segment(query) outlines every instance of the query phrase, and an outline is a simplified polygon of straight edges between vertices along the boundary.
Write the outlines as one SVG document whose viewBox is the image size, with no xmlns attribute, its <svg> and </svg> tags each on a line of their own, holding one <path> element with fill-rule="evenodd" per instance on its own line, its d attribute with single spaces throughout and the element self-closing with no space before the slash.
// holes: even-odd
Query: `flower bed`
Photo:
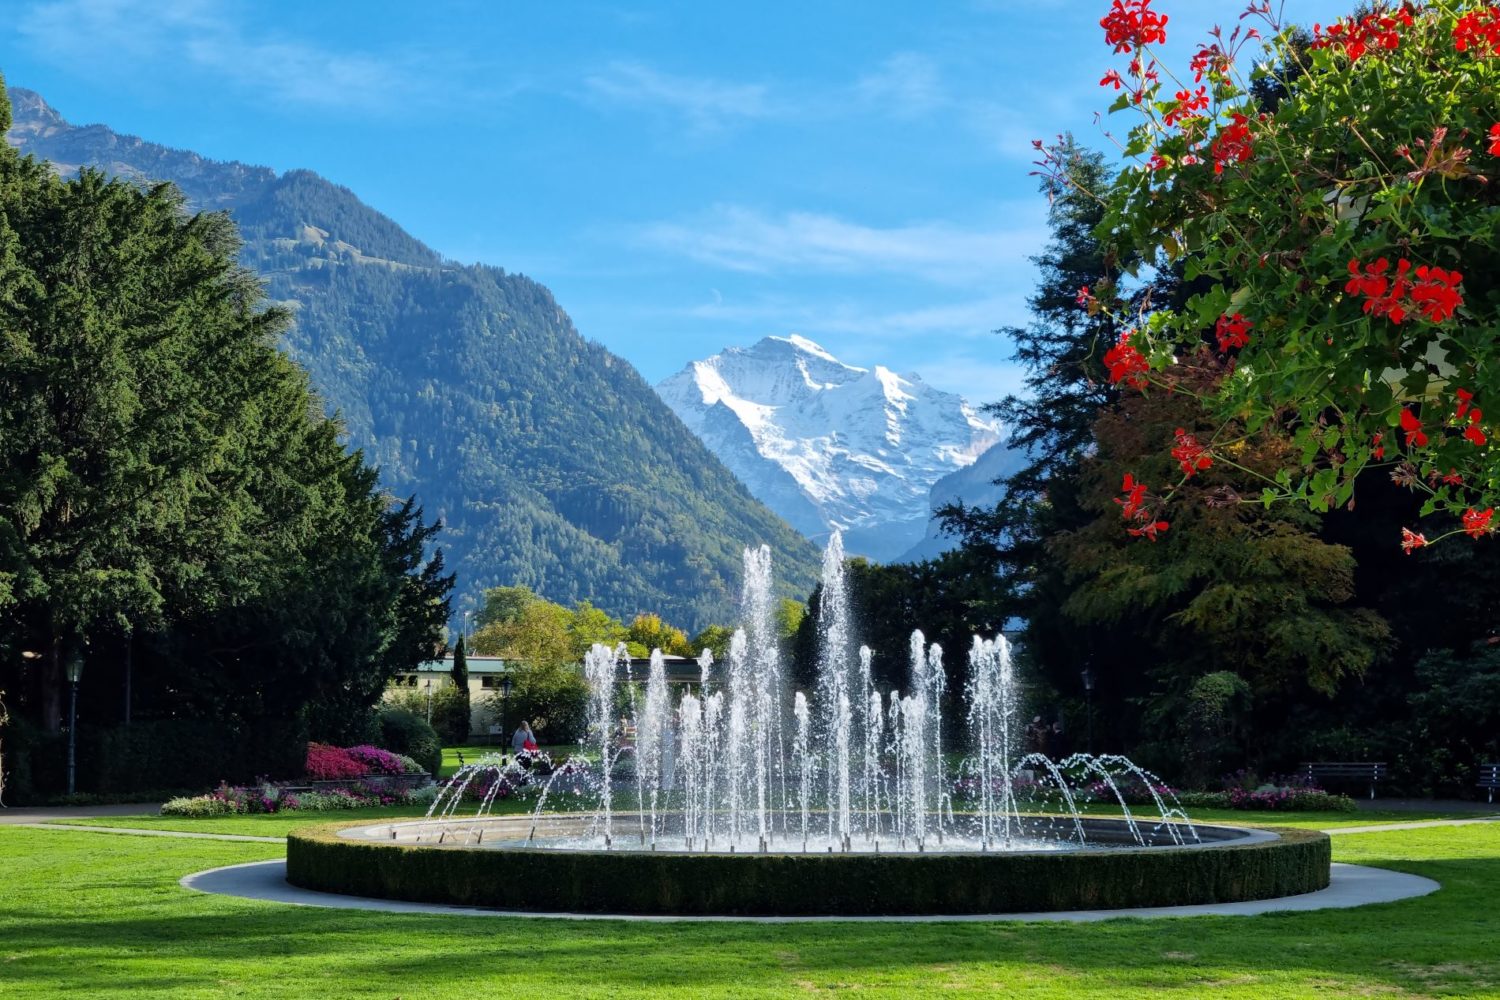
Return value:
<svg viewBox="0 0 1500 1000">
<path fill-rule="evenodd" d="M 379 775 L 421 774 L 426 770 L 412 758 L 368 745 L 341 748 L 319 743 L 309 743 L 304 771 L 312 780 L 333 781 Z"/>
<path fill-rule="evenodd" d="M 314 790 L 290 790 L 287 784 L 266 783 L 248 787 L 222 785 L 207 795 L 172 799 L 161 807 L 161 815 L 193 818 L 218 816 L 267 814 L 296 811 L 325 811 L 390 806 L 431 804 L 439 788 L 433 783 L 419 788 L 392 787 L 382 781 L 352 781 L 345 784 L 318 788 Z"/>
</svg>

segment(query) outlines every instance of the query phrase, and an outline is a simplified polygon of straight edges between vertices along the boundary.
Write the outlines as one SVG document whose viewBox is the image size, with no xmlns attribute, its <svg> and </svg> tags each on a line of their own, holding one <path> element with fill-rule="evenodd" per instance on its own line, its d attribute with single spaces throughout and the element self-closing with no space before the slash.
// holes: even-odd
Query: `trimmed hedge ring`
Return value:
<svg viewBox="0 0 1500 1000">
<path fill-rule="evenodd" d="M 332 893 L 483 908 L 596 913 L 712 915 L 903 915 L 1026 912 L 1171 906 L 1247 901 L 1308 893 L 1328 887 L 1332 847 L 1326 833 L 1276 828 L 1276 838 L 1252 843 L 1091 851 L 898 854 L 701 854 L 406 845 L 341 837 L 339 823 L 296 830 L 287 839 L 287 880 L 295 886 Z"/>
</svg>

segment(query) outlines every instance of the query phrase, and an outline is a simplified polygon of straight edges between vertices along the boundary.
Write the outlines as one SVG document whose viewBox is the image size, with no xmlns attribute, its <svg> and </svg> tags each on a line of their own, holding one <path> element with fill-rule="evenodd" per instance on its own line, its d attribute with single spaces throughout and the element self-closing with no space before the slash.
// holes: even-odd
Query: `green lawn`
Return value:
<svg viewBox="0 0 1500 1000">
<path fill-rule="evenodd" d="M 473 763 L 487 755 L 499 753 L 510 754 L 509 742 L 504 745 L 447 747 L 443 749 L 439 777 L 448 777 L 457 771 L 460 766 L 458 757 L 461 753 L 466 763 Z M 554 746 L 544 746 L 540 749 L 560 763 L 579 751 L 578 744 L 569 744 Z"/>
<path fill-rule="evenodd" d="M 674 924 L 470 918 L 321 910 L 200 895 L 178 887 L 182 875 L 213 866 L 278 857 L 279 845 L 151 838 L 0 827 L 0 996 L 270 997 L 282 998 L 723 997 L 794 996 L 856 989 L 863 996 L 908 998 L 928 994 L 1057 998 L 1230 997 L 1500 996 L 1500 824 L 1336 836 L 1336 859 L 1392 867 L 1437 878 L 1445 888 L 1430 897 L 1355 910 L 1253 917 L 1113 921 L 1103 924 Z M 200 821 L 198 828 L 226 830 L 271 819 Z"/>
</svg>

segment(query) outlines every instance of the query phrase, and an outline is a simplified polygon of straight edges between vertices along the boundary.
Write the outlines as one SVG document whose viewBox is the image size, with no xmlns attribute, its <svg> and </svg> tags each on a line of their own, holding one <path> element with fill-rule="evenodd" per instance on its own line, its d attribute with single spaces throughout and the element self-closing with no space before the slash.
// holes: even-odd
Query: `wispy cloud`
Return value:
<svg viewBox="0 0 1500 1000">
<path fill-rule="evenodd" d="M 437 96 L 428 67 L 434 64 L 430 53 L 409 52 L 386 54 L 352 52 L 250 30 L 237 4 L 202 0 L 46 0 L 25 11 L 15 22 L 18 32 L 40 57 L 127 78 L 156 61 L 173 63 L 281 103 L 329 109 L 378 110 L 424 102 Z"/>
<path fill-rule="evenodd" d="M 853 89 L 858 99 L 869 106 L 902 118 L 918 117 L 930 113 L 946 104 L 948 100 L 936 63 L 929 57 L 920 53 L 904 52 L 891 56 L 875 71 L 861 77 Z"/>
<path fill-rule="evenodd" d="M 770 98 L 769 88 L 762 84 L 728 82 L 709 78 L 676 75 L 660 71 L 640 62 L 620 61 L 584 79 L 589 99 L 605 104 L 665 112 L 683 117 L 698 132 L 713 132 L 746 121 L 771 117 L 777 110 Z"/>
<path fill-rule="evenodd" d="M 988 227 L 964 227 L 941 221 L 882 227 L 866 225 L 819 213 L 792 212 L 770 215 L 740 206 L 722 205 L 694 220 L 655 223 L 642 229 L 640 243 L 730 270 L 745 272 L 818 271 L 849 274 L 900 274 L 942 284 L 965 284 L 997 278 L 1007 266 L 1024 262 L 1045 233 L 1038 208 L 1028 205 L 1013 223 Z"/>
</svg>

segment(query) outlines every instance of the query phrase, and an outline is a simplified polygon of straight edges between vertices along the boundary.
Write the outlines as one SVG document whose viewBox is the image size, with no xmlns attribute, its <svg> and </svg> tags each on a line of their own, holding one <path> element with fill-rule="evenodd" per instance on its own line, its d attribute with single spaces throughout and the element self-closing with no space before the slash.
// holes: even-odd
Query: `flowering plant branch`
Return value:
<svg viewBox="0 0 1500 1000">
<path fill-rule="evenodd" d="M 1118 93 L 1111 110 L 1138 117 L 1120 146 L 1128 162 L 1107 191 L 1093 192 L 1107 208 L 1100 235 L 1116 260 L 1142 260 L 1180 272 L 1190 295 L 1172 309 L 1138 305 L 1125 333 L 1104 357 L 1111 382 L 1143 392 L 1183 389 L 1172 376 L 1186 358 L 1207 349 L 1228 368 L 1201 401 L 1222 428 L 1277 429 L 1291 437 L 1294 458 L 1244 502 L 1298 502 L 1320 511 L 1353 503 L 1355 480 L 1367 468 L 1384 467 L 1397 482 L 1426 494 L 1422 515 L 1447 514 L 1457 526 L 1431 539 L 1492 534 L 1500 466 L 1482 404 L 1500 395 L 1500 305 L 1496 178 L 1500 176 L 1500 4 L 1437 0 L 1423 7 L 1390 5 L 1308 31 L 1281 23 L 1268 0 L 1252 1 L 1232 31 L 1214 29 L 1179 77 L 1159 62 L 1153 48 L 1165 41 L 1169 19 L 1146 0 L 1115 0 L 1101 23 L 1107 43 L 1128 65 L 1105 73 L 1100 85 Z M 1162 515 L 1176 488 L 1150 499 L 1139 482 L 1129 482 L 1120 501 L 1132 533 L 1155 539 L 1168 523 Z M 1186 480 L 1224 457 L 1216 434 L 1180 434 L 1172 450 Z M 1121 288 L 1138 275 L 1116 272 L 1079 291 L 1079 305 L 1092 311 L 1124 310 Z M 1069 183 L 1067 160 L 1041 144 L 1040 170 L 1059 184 Z M 1408 528 L 1401 541 L 1407 552 L 1430 543 L 1424 533 Z"/>
</svg>

